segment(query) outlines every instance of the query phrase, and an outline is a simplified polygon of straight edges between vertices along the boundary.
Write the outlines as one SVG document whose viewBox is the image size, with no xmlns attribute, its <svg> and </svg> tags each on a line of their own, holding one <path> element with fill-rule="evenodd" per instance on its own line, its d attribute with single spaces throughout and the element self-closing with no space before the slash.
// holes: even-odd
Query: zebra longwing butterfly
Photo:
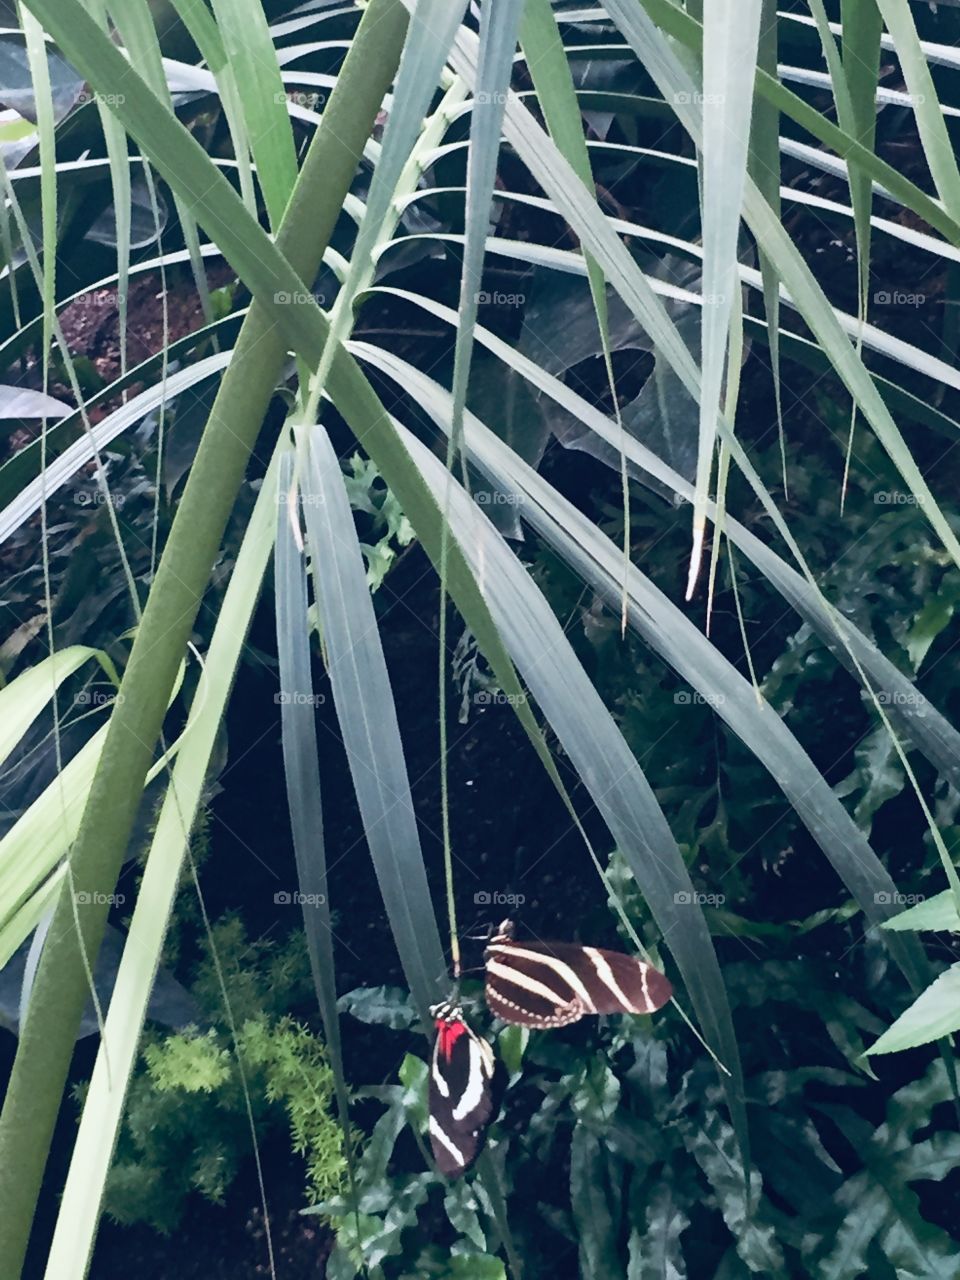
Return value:
<svg viewBox="0 0 960 1280">
<path fill-rule="evenodd" d="M 432 1058 L 429 1085 L 429 1133 L 434 1156 L 441 1172 L 450 1177 L 460 1176 L 473 1164 L 482 1147 L 486 1128 L 498 1109 L 503 1082 L 501 1065 L 495 1058 L 491 1045 L 475 1033 L 464 1020 L 461 1007 L 449 1000 L 431 1008 L 437 1033 Z"/>
<path fill-rule="evenodd" d="M 667 978 L 653 967 L 627 954 L 568 943 L 515 942 L 513 923 L 503 921 L 485 949 L 486 974 L 485 993 L 490 1011 L 505 1022 L 533 1028 L 556 1028 L 576 1021 L 585 1015 L 615 1013 L 653 1013 L 670 999 L 673 990 Z"/>
</svg>

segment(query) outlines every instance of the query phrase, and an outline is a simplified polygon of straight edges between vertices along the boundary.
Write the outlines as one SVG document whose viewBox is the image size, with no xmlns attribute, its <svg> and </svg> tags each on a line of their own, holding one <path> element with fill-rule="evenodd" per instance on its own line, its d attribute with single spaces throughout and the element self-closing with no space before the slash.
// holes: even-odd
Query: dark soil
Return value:
<svg viewBox="0 0 960 1280">
<path fill-rule="evenodd" d="M 61 313 L 60 320 L 70 354 L 88 361 L 96 377 L 105 385 L 121 376 L 120 312 L 117 288 L 90 289 Z M 127 302 L 127 369 L 131 369 L 164 349 L 163 283 L 159 272 L 132 277 Z M 183 272 L 175 272 L 166 280 L 167 341 L 172 344 L 202 326 L 204 319 L 201 304 L 191 278 Z M 39 432 L 39 424 L 30 423 L 5 436 L 0 433 L 0 463 L 30 442 Z M 18 373 L 18 383 L 39 390 L 42 386 L 42 369 L 31 355 Z M 208 264 L 209 284 L 212 290 L 233 279 L 233 273 L 222 263 Z M 73 404 L 73 392 L 67 383 L 53 379 L 49 389 L 52 396 Z M 105 401 L 90 412 L 91 423 L 96 424 L 118 406 L 116 401 Z M 128 399 L 144 388 L 136 382 L 127 389 Z"/>
<path fill-rule="evenodd" d="M 147 1226 L 121 1228 L 105 1223 L 98 1243 L 91 1280 L 105 1280 L 130 1273 L 142 1280 L 250 1280 L 271 1276 L 270 1257 L 261 1204 L 252 1167 L 233 1186 L 224 1206 L 213 1206 L 193 1196 L 175 1234 L 165 1238 Z M 321 1280 L 332 1241 L 314 1217 L 300 1215 L 303 1184 L 302 1171 L 290 1160 L 288 1147 L 266 1145 L 262 1152 L 268 1179 L 268 1205 L 270 1216 L 270 1238 L 276 1275 L 291 1280 Z"/>
</svg>

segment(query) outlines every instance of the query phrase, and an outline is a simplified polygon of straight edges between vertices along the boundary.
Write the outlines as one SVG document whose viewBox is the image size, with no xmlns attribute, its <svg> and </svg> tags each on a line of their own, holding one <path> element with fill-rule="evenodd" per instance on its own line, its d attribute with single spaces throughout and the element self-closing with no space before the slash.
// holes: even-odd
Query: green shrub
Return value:
<svg viewBox="0 0 960 1280">
<path fill-rule="evenodd" d="M 106 1211 L 119 1223 L 146 1222 L 165 1232 L 176 1228 L 191 1191 L 220 1204 L 252 1147 L 245 1089 L 259 1144 L 286 1129 L 292 1150 L 304 1161 L 305 1192 L 314 1200 L 340 1191 L 346 1170 L 341 1128 L 331 1113 L 333 1078 L 324 1043 L 307 1026 L 280 1011 L 301 1000 L 309 985 L 308 965 L 299 934 L 279 948 L 263 941 L 249 943 L 239 919 L 228 918 L 215 925 L 212 939 L 237 1030 L 234 1043 L 209 942 L 191 988 L 208 1024 L 179 1033 L 149 1032 L 130 1089 L 123 1128 L 106 1189 Z"/>
</svg>

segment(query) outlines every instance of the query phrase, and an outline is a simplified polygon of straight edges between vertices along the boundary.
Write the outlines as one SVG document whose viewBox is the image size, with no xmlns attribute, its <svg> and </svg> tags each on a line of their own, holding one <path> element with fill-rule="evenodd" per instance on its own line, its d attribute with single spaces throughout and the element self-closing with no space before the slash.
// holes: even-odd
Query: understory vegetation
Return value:
<svg viewBox="0 0 960 1280">
<path fill-rule="evenodd" d="M 278 1278 L 694 1280 L 960 1280 L 960 1087 L 952 1042 L 960 1026 L 960 616 L 960 166 L 960 7 L 909 0 L 0 0 L 0 1023 L 0 1257 L 11 1280 Z M 484 1004 L 484 943 L 506 917 L 522 938 L 580 943 L 639 955 L 668 975 L 675 997 L 657 1013 L 587 1017 L 548 1031 L 503 1024 Z M 438 1171 L 428 1121 L 434 1006 L 452 996 L 501 1064 L 505 1089 L 474 1167 L 456 1179 Z"/>
</svg>

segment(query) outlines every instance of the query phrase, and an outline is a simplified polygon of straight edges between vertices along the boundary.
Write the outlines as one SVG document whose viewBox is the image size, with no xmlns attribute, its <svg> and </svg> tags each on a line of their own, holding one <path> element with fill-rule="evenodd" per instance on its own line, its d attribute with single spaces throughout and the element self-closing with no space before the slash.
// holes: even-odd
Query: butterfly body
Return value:
<svg viewBox="0 0 960 1280">
<path fill-rule="evenodd" d="M 669 1000 L 673 989 L 664 975 L 649 965 L 627 954 L 568 943 L 516 942 L 511 921 L 504 921 L 486 947 L 486 1000 L 491 1011 L 505 1022 L 535 1028 L 556 1028 L 576 1021 L 586 1015 L 617 1013 L 653 1013 Z"/>
<path fill-rule="evenodd" d="M 501 1080 L 501 1071 L 489 1043 L 474 1032 L 464 1020 L 461 1008 L 455 1002 L 446 1002 L 431 1009 L 436 1031 L 429 1081 L 429 1132 L 433 1153 L 440 1171 L 451 1177 L 460 1176 L 473 1164 L 482 1147 L 486 1128 L 498 1109 Z"/>
</svg>

